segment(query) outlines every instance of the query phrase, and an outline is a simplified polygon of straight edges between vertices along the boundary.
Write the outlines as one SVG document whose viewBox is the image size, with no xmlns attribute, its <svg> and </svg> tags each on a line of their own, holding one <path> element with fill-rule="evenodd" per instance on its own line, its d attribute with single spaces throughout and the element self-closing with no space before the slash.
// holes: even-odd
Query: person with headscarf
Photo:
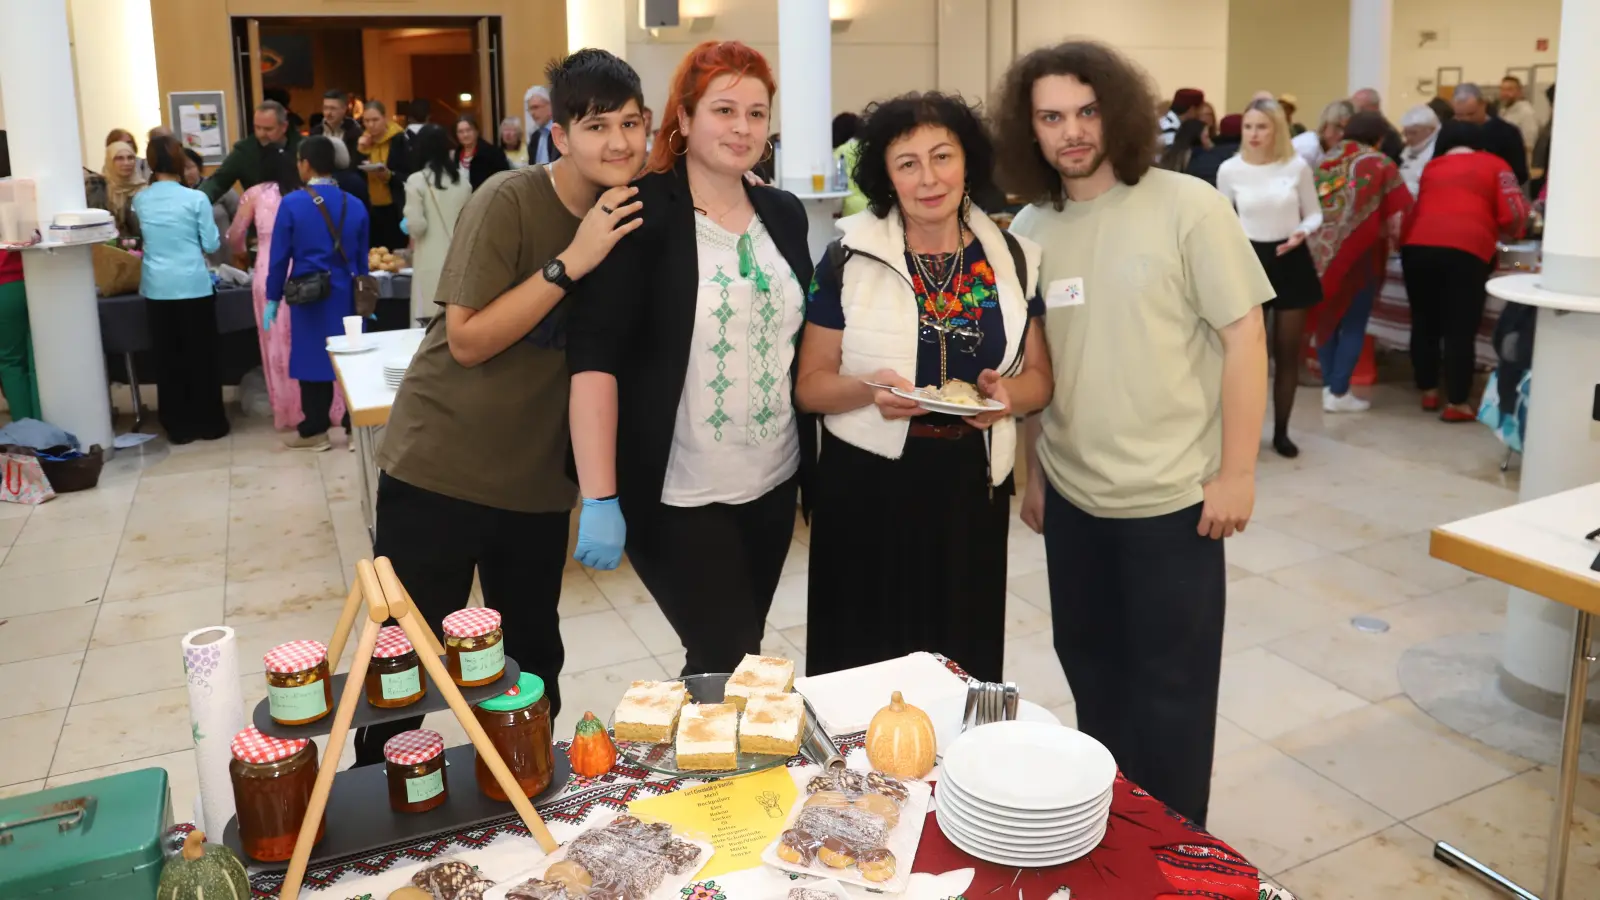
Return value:
<svg viewBox="0 0 1600 900">
<path fill-rule="evenodd" d="M 92 174 L 86 178 L 86 199 L 89 207 L 110 211 L 121 238 L 138 238 L 140 234 L 138 220 L 132 209 L 132 199 L 150 183 L 138 174 L 136 150 L 130 142 L 116 140 L 106 146 L 103 168 L 98 177 Z"/>
<path fill-rule="evenodd" d="M 551 137 L 552 110 L 549 89 L 542 85 L 535 85 L 528 89 L 524 97 L 525 112 L 524 129 L 527 139 L 528 163 L 541 165 L 556 161 L 562 154 Z"/>
<path fill-rule="evenodd" d="M 1414 198 L 1418 193 L 1423 169 L 1435 155 L 1435 145 L 1442 125 L 1437 115 L 1431 107 L 1425 104 L 1419 104 L 1406 112 L 1401 121 L 1401 128 L 1405 146 L 1401 153 L 1399 164 L 1401 175 Z"/>
</svg>

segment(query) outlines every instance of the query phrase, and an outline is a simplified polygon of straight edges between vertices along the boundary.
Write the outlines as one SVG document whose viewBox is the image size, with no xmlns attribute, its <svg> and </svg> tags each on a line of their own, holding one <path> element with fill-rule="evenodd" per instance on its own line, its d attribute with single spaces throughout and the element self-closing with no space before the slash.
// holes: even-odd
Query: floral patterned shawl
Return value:
<svg viewBox="0 0 1600 900">
<path fill-rule="evenodd" d="M 1316 186 L 1323 210 L 1324 225 L 1307 240 L 1322 281 L 1325 301 L 1316 312 L 1318 338 L 1326 339 L 1341 319 L 1355 293 L 1382 277 L 1388 253 L 1387 223 L 1410 208 L 1412 196 L 1395 164 L 1379 150 L 1347 139 L 1323 156 L 1316 171 Z"/>
</svg>

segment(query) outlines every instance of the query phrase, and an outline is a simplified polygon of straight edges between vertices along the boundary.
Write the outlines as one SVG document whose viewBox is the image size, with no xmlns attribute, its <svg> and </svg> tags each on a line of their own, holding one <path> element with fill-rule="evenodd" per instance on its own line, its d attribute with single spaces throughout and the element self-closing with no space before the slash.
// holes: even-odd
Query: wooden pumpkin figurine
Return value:
<svg viewBox="0 0 1600 900">
<path fill-rule="evenodd" d="M 574 737 L 569 747 L 568 754 L 572 769 L 575 774 L 586 777 L 595 777 L 606 773 L 616 761 L 617 751 L 605 727 L 592 712 L 587 712 L 577 724 Z"/>
<path fill-rule="evenodd" d="M 866 732 L 865 747 L 872 768 L 899 778 L 922 778 L 934 768 L 936 757 L 936 733 L 930 717 L 921 709 L 905 702 L 900 691 L 894 691 L 888 704 L 874 715 Z"/>
<path fill-rule="evenodd" d="M 249 900 L 252 896 L 245 867 L 235 853 L 223 845 L 205 843 L 205 833 L 196 829 L 187 835 L 180 853 L 165 864 L 159 883 L 157 900 Z"/>
</svg>

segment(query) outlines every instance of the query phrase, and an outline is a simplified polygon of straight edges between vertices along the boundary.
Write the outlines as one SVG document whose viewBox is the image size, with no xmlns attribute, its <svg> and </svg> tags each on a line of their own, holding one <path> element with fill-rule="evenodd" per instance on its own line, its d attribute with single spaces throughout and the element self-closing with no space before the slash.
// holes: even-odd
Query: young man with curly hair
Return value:
<svg viewBox="0 0 1600 900">
<path fill-rule="evenodd" d="M 1266 395 L 1266 350 L 1260 305 L 1274 297 L 1271 286 L 1228 201 L 1201 180 L 1151 167 L 1158 132 L 1153 97 L 1143 74 L 1115 50 L 1095 42 L 1071 42 L 1035 51 L 1012 64 L 995 107 L 1001 186 L 1034 202 L 1017 216 L 1011 230 L 1041 245 L 1045 327 L 1055 380 L 1053 400 L 1028 428 L 1031 448 L 1023 520 L 1045 535 L 1056 649 L 1076 699 L 1079 727 L 1108 745 L 1128 777 L 1202 826 L 1207 812 L 1223 633 L 1226 577 L 1222 539 L 1242 530 L 1250 519 Z"/>
</svg>

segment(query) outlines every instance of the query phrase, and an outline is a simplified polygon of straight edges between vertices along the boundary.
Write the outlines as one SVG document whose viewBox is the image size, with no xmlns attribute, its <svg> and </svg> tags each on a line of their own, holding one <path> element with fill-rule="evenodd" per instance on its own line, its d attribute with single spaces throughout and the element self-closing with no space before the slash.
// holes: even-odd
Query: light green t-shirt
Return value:
<svg viewBox="0 0 1600 900">
<path fill-rule="evenodd" d="M 1274 297 L 1274 292 L 1229 202 L 1205 182 L 1177 173 L 1152 168 L 1135 187 L 1121 184 L 1088 203 L 1068 201 L 1060 212 L 1047 205 L 1027 207 L 1017 215 L 1010 230 L 1042 245 L 1041 290 L 1046 299 L 1045 329 L 1056 380 L 1052 404 L 1045 410 L 1039 456 L 1048 481 L 1070 502 L 1093 515 L 1117 518 L 1155 517 L 1203 502 L 1202 485 L 1220 469 L 1222 346 L 1218 331 Z"/>
</svg>

